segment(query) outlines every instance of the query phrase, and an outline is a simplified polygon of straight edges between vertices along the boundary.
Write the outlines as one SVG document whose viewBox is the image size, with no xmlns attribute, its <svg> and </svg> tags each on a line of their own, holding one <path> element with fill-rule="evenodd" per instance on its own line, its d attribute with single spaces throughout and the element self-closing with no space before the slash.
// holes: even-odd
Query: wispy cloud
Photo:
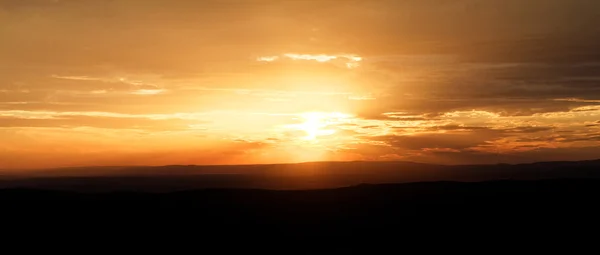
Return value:
<svg viewBox="0 0 600 255">
<path fill-rule="evenodd" d="M 279 56 L 261 56 L 263 57 L 259 57 L 258 56 L 257 61 L 262 62 L 271 62 L 275 61 L 279 59 Z"/>
<path fill-rule="evenodd" d="M 107 112 L 95 112 L 91 111 L 87 112 L 59 111 L 35 111 L 13 110 L 9 110 L 7 111 L 0 111 L 0 117 L 8 117 L 26 119 L 60 119 L 66 117 L 78 116 L 95 117 L 127 118 L 136 118 L 156 120 L 182 119 L 187 120 L 199 120 L 207 115 L 207 113 L 181 113 L 159 114 L 130 114 Z"/>
<path fill-rule="evenodd" d="M 335 55 L 319 54 L 306 54 L 288 53 L 284 53 L 286 54 L 271 56 L 262 56 L 257 58 L 257 61 L 262 62 L 274 62 L 283 59 L 288 59 L 294 61 L 313 61 L 321 63 L 330 62 L 339 62 L 344 64 L 346 68 L 350 69 L 360 67 L 360 62 L 364 59 L 361 57 L 356 55 L 346 54 Z"/>
<path fill-rule="evenodd" d="M 68 80 L 85 81 L 100 81 L 104 79 L 94 77 L 84 76 L 67 76 L 55 75 L 51 75 L 52 78 Z"/>
<path fill-rule="evenodd" d="M 125 84 L 130 87 L 125 91 L 121 90 L 105 89 L 98 89 L 90 91 L 89 94 L 97 95 L 108 94 L 121 93 L 125 93 L 133 95 L 155 95 L 167 92 L 167 90 L 158 86 L 154 84 L 145 82 L 141 80 L 131 79 L 124 77 L 110 77 L 112 76 L 104 77 L 80 76 L 73 76 L 51 75 L 51 78 L 57 79 L 74 81 L 91 82 L 115 83 Z"/>
<path fill-rule="evenodd" d="M 140 89 L 138 90 L 132 91 L 131 94 L 138 95 L 155 95 L 160 94 L 165 92 L 167 90 L 161 89 Z"/>
<path fill-rule="evenodd" d="M 579 99 L 581 98 L 560 98 L 556 99 L 553 100 L 557 101 L 565 101 L 570 102 L 587 103 L 600 103 L 600 100 L 581 99 Z"/>
</svg>

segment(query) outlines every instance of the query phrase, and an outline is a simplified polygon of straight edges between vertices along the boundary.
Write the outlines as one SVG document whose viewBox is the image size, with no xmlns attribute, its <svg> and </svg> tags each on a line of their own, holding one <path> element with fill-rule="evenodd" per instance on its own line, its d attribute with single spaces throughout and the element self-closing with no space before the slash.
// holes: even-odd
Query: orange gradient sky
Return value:
<svg viewBox="0 0 600 255">
<path fill-rule="evenodd" d="M 30 168 L 96 165 L 237 164 L 343 160 L 402 160 L 450 164 L 458 164 L 590 159 L 600 157 L 600 7 L 597 1 L 575 0 L 474 0 L 276 1 L 262 0 L 184 1 L 0 0 L 0 168 Z"/>
</svg>

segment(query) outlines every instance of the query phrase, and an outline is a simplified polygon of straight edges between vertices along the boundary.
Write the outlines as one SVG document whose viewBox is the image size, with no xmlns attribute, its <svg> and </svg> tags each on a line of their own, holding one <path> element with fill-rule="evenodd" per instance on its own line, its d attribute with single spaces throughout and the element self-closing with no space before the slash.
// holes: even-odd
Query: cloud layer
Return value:
<svg viewBox="0 0 600 255">
<path fill-rule="evenodd" d="M 288 1 L 178 1 L 6 0 L 0 2 L 0 169 L 72 165 L 265 163 L 322 160 L 409 160 L 439 163 L 472 163 L 523 162 L 560 159 L 569 160 L 593 158 L 600 147 L 600 16 L 600 4 L 596 1 L 574 0 L 408 1 Z M 304 139 L 310 133 L 317 134 L 311 141 Z"/>
</svg>

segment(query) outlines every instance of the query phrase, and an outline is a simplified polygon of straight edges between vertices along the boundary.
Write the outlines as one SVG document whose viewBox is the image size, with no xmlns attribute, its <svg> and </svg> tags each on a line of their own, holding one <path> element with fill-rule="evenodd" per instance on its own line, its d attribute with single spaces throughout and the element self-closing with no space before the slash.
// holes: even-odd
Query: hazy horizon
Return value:
<svg viewBox="0 0 600 255">
<path fill-rule="evenodd" d="M 567 163 L 589 163 L 600 162 L 600 157 L 581 160 L 557 160 L 535 161 L 530 161 L 514 163 L 507 163 L 503 162 L 493 163 L 454 164 L 442 164 L 424 162 L 401 160 L 358 160 L 336 161 L 315 161 L 293 162 L 269 163 L 243 164 L 178 164 L 156 165 L 148 165 L 141 164 L 131 165 L 75 165 L 32 168 L 0 168 L 0 174 L 23 174 L 24 177 L 29 173 L 37 171 L 57 170 L 66 169 L 111 169 L 115 168 L 120 169 L 149 168 L 188 167 L 192 168 L 197 167 L 233 167 L 240 168 L 258 166 L 284 166 L 282 167 L 316 164 L 321 164 L 325 166 L 338 164 L 339 165 L 356 163 L 360 163 L 374 165 L 378 163 L 427 165 L 428 166 L 444 166 L 452 167 L 475 166 L 489 166 L 508 165 L 517 166 L 530 165 L 544 163 L 554 164 Z M 406 170 L 404 169 L 395 169 L 398 170 Z M 22 170 L 24 172 L 17 172 Z M 168 175 L 169 172 L 164 173 Z"/>
<path fill-rule="evenodd" d="M 586 160 L 597 159 L 600 146 L 600 1 L 583 0 L 454 0 L 292 1 L 255 0 L 189 1 L 145 0 L 100 1 L 86 0 L 0 0 L 0 169 L 31 169 L 90 166 L 231 165 L 289 163 L 323 161 L 405 161 L 438 164 L 483 164 Z"/>
</svg>

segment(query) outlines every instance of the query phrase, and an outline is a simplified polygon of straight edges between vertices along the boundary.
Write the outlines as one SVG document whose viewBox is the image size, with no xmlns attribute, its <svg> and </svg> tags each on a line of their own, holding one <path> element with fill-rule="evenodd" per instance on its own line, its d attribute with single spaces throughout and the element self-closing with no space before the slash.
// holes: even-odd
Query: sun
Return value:
<svg viewBox="0 0 600 255">
<path fill-rule="evenodd" d="M 319 137 L 332 135 L 336 133 L 336 130 L 331 127 L 336 124 L 349 117 L 349 115 L 335 112 L 336 113 L 310 112 L 301 114 L 301 116 L 304 122 L 300 124 L 290 126 L 295 129 L 300 130 L 306 133 L 306 136 L 303 137 L 304 140 L 312 141 L 316 141 Z"/>
<path fill-rule="evenodd" d="M 335 130 L 329 129 L 325 129 L 328 125 L 326 122 L 326 115 L 319 113 L 307 113 L 303 114 L 304 122 L 297 127 L 306 133 L 304 139 L 309 140 L 315 140 L 318 136 L 327 135 L 335 134 Z"/>
</svg>

